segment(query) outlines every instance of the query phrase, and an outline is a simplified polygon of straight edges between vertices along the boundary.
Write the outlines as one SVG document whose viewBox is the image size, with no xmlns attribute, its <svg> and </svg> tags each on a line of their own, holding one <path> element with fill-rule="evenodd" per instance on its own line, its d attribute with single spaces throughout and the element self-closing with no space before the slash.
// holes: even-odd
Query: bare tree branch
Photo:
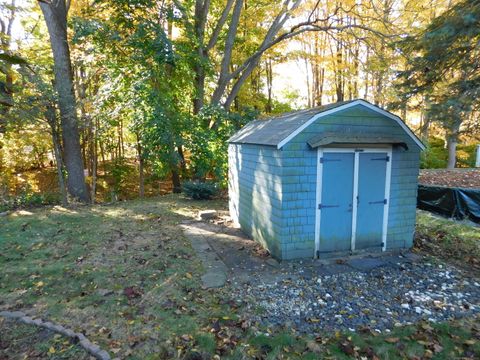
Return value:
<svg viewBox="0 0 480 360">
<path fill-rule="evenodd" d="M 229 66 L 230 66 L 234 43 L 238 28 L 241 13 L 243 5 L 243 0 L 236 0 L 235 6 L 233 10 L 232 17 L 226 39 L 224 53 L 221 64 L 219 77 L 216 89 L 215 89 L 211 99 L 211 103 L 215 104 L 219 102 L 224 92 L 227 85 L 230 80 L 229 73 Z"/>
<path fill-rule="evenodd" d="M 216 44 L 218 40 L 219 35 L 227 19 L 233 4 L 235 0 L 228 0 L 226 6 L 223 11 L 218 21 L 207 45 L 205 49 L 207 52 L 213 48 Z"/>
<path fill-rule="evenodd" d="M 342 19 L 332 20 L 341 10 L 347 14 L 353 7 L 345 11 L 341 7 L 337 7 L 334 12 L 324 19 L 314 19 L 313 21 L 309 15 L 309 20 L 297 24 L 291 27 L 290 30 L 274 38 L 269 36 L 270 30 L 276 35 L 283 25 L 286 20 L 272 23 L 272 25 L 264 40 L 257 50 L 249 57 L 233 72 L 229 75 L 229 80 L 237 78 L 232 88 L 225 101 L 224 105 L 225 109 L 229 109 L 234 99 L 238 94 L 241 87 L 257 65 L 262 55 L 268 50 L 281 42 L 299 35 L 306 32 L 318 31 L 327 32 L 335 32 L 339 33 L 347 31 L 362 30 L 373 34 L 381 38 L 393 38 L 398 35 L 388 35 L 373 28 L 365 25 L 353 23 L 342 25 Z M 276 20 L 281 18 L 284 14 L 280 13 Z M 278 30 L 274 27 L 281 24 Z"/>
</svg>

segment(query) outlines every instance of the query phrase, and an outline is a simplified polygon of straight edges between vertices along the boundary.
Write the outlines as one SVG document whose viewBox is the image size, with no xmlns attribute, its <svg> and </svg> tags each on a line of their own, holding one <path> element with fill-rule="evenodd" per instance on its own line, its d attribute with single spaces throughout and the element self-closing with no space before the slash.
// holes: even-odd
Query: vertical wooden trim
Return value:
<svg viewBox="0 0 480 360">
<path fill-rule="evenodd" d="M 391 172 L 393 159 L 392 155 L 393 151 L 391 146 L 388 151 L 389 160 L 387 163 L 386 170 L 385 191 L 385 195 L 386 203 L 384 206 L 383 220 L 382 239 L 383 246 L 381 251 L 386 251 L 387 240 L 388 226 L 388 222 L 390 202 L 391 177 Z"/>
<path fill-rule="evenodd" d="M 357 200 L 358 194 L 359 169 L 359 157 L 360 153 L 355 151 L 354 156 L 354 169 L 353 188 L 352 211 L 352 226 L 351 247 L 351 251 L 355 250 L 356 233 L 357 225 L 357 208 L 358 204 Z"/>
<path fill-rule="evenodd" d="M 357 147 L 353 148 L 317 148 L 317 176 L 316 199 L 315 241 L 315 259 L 320 243 L 320 230 L 321 210 L 318 209 L 318 206 L 321 202 L 322 184 L 323 172 L 323 166 L 320 160 L 323 155 L 328 152 L 351 153 L 355 153 L 354 162 L 353 196 L 352 221 L 352 231 L 351 250 L 354 251 L 355 247 L 357 224 L 358 207 L 357 204 L 358 189 L 359 175 L 359 159 L 360 153 L 382 152 L 386 152 L 389 159 L 386 168 L 385 191 L 385 199 L 387 199 L 387 204 L 384 205 L 383 221 L 382 226 L 382 240 L 383 244 L 382 251 L 386 251 L 386 243 L 388 228 L 388 215 L 390 203 L 391 165 L 392 167 L 392 146 L 387 147 L 367 148 Z"/>
<path fill-rule="evenodd" d="M 320 236 L 320 226 L 321 212 L 318 207 L 321 202 L 322 189 L 322 185 L 323 165 L 320 161 L 323 155 L 323 149 L 318 148 L 317 153 L 317 170 L 316 179 L 317 183 L 316 190 L 316 194 L 315 215 L 316 213 L 315 222 L 315 249 L 314 258 L 317 258 L 317 254 L 319 250 Z"/>
</svg>

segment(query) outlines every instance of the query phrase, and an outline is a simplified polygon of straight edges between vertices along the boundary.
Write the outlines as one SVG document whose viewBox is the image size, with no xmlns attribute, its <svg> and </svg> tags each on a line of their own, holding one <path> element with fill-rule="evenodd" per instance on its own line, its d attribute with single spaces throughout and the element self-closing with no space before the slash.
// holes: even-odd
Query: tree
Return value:
<svg viewBox="0 0 480 360">
<path fill-rule="evenodd" d="M 427 115 L 441 126 L 445 131 L 448 150 L 448 168 L 454 168 L 456 161 L 456 147 L 464 125 L 469 120 L 480 105 L 480 51 L 478 46 L 480 39 L 480 2 L 476 0 L 466 0 L 457 4 L 433 20 L 418 37 L 411 36 L 400 43 L 400 47 L 408 60 L 406 70 L 399 73 L 399 88 L 402 96 L 408 99 L 422 97 L 426 99 L 428 104 Z"/>
<path fill-rule="evenodd" d="M 89 202 L 90 198 L 85 182 L 84 169 L 81 152 L 77 117 L 76 100 L 73 82 L 73 77 L 69 46 L 67 34 L 67 22 L 68 6 L 65 0 L 53 0 L 50 2 L 40 1 L 40 5 L 48 30 L 54 62 L 54 68 L 55 80 L 54 84 L 58 98 L 58 105 L 60 113 L 64 156 L 65 164 L 67 172 L 67 186 L 70 194 L 75 198 L 83 202 Z"/>
</svg>

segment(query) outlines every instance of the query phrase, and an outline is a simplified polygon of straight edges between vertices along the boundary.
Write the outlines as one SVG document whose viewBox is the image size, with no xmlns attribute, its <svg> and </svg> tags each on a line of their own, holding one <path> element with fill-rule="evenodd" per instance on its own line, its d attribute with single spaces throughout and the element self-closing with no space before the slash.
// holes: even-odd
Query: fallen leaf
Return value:
<svg viewBox="0 0 480 360">
<path fill-rule="evenodd" d="M 434 344 L 433 347 L 433 349 L 434 353 L 438 353 L 442 351 L 443 351 L 443 347 L 438 344 Z"/>
<path fill-rule="evenodd" d="M 141 292 L 138 288 L 132 287 L 126 287 L 125 289 L 124 287 L 123 294 L 129 299 L 131 299 L 141 297 L 142 293 Z"/>
<path fill-rule="evenodd" d="M 386 338 L 385 341 L 389 343 L 397 343 L 400 339 L 397 337 L 389 337 L 391 338 Z"/>
</svg>

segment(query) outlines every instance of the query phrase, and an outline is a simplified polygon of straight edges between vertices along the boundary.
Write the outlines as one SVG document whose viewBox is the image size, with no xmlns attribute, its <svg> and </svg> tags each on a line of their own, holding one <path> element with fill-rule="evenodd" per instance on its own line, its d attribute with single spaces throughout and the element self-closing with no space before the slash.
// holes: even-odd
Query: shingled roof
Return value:
<svg viewBox="0 0 480 360">
<path fill-rule="evenodd" d="M 362 99 L 353 100 L 334 103 L 314 108 L 290 112 L 266 119 L 252 121 L 246 125 L 231 137 L 228 141 L 230 143 L 267 145 L 272 146 L 281 147 L 318 117 L 336 112 L 355 105 L 363 105 L 396 121 L 412 138 L 422 150 L 426 147 L 423 144 L 405 124 L 399 117 L 376 106 Z"/>
<path fill-rule="evenodd" d="M 313 108 L 285 113 L 274 117 L 252 121 L 246 125 L 228 140 L 229 143 L 241 143 L 267 145 L 275 146 L 301 126 L 307 122 L 314 116 L 322 112 L 333 109 L 342 105 L 349 103 L 353 101 L 344 101 Z"/>
</svg>

